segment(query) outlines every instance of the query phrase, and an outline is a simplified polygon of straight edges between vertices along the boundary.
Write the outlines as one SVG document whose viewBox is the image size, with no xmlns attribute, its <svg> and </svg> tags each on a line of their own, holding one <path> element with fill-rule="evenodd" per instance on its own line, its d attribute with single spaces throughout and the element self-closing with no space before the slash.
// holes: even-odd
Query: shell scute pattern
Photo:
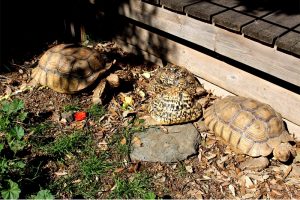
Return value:
<svg viewBox="0 0 300 200">
<path fill-rule="evenodd" d="M 71 44 L 61 44 L 53 47 L 46 51 L 41 58 L 37 67 L 33 71 L 32 76 L 33 80 L 39 84 L 47 86 L 52 89 L 58 92 L 65 93 L 74 93 L 79 91 L 87 87 L 97 79 L 100 74 L 106 71 L 105 66 L 107 60 L 106 57 L 95 50 L 87 47 L 79 46 Z"/>
<path fill-rule="evenodd" d="M 249 98 L 233 96 L 228 96 L 216 102 L 206 110 L 204 115 L 205 123 L 209 129 L 213 131 L 216 135 L 221 137 L 235 149 L 254 157 L 261 156 L 268 156 L 273 150 L 276 147 L 281 143 L 289 141 L 292 141 L 292 139 L 285 129 L 281 115 L 274 110 L 271 106 Z"/>
<path fill-rule="evenodd" d="M 188 92 L 177 87 L 171 87 L 158 94 L 149 104 L 148 110 L 153 119 L 154 119 L 162 125 L 166 125 L 182 123 L 195 120 L 202 115 L 202 109 L 201 105 L 196 103 L 193 97 Z"/>
</svg>

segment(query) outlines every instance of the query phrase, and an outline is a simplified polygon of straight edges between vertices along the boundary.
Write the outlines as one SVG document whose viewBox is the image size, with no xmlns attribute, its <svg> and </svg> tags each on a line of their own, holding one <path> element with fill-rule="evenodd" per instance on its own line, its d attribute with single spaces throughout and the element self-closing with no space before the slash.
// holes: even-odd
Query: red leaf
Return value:
<svg viewBox="0 0 300 200">
<path fill-rule="evenodd" d="M 83 111 L 78 111 L 80 112 L 76 112 L 74 115 L 75 121 L 80 121 L 84 120 L 87 116 L 87 113 Z"/>
</svg>

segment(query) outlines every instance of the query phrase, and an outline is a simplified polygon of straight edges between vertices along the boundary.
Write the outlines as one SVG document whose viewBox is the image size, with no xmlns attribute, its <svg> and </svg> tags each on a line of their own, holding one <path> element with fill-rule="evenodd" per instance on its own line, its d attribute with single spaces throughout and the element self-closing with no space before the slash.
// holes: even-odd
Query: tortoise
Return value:
<svg viewBox="0 0 300 200">
<path fill-rule="evenodd" d="M 40 59 L 37 67 L 33 69 L 31 78 L 32 76 L 31 84 L 35 85 L 39 85 L 47 86 L 57 92 L 62 93 L 72 94 L 80 91 L 86 88 L 90 85 L 101 75 L 105 72 L 111 67 L 111 63 L 108 63 L 107 57 L 103 54 L 100 54 L 97 50 L 79 45 L 73 44 L 59 44 L 49 49 L 44 53 Z"/>
<path fill-rule="evenodd" d="M 150 102 L 148 107 L 148 111 L 150 115 L 158 124 L 163 125 L 169 125 L 183 123 L 195 120 L 202 116 L 202 107 L 199 101 L 192 95 L 188 92 L 178 87 L 170 87 L 155 96 Z"/>
<path fill-rule="evenodd" d="M 157 70 L 152 80 L 150 80 L 150 91 L 154 91 L 155 96 L 151 98 L 148 104 L 147 110 L 153 120 L 149 119 L 148 118 L 149 124 L 156 125 L 169 125 L 190 122 L 196 120 L 202 116 L 202 109 L 201 102 L 199 99 L 200 95 L 204 95 L 205 91 L 201 84 L 197 80 L 192 73 L 183 67 L 169 64 L 164 67 Z"/>
<path fill-rule="evenodd" d="M 235 96 L 228 96 L 220 100 L 218 100 L 204 112 L 204 121 L 209 130 L 213 131 L 216 135 L 220 137 L 236 151 L 236 152 L 248 155 L 252 157 L 265 157 L 264 162 L 269 162 L 266 157 L 273 153 L 274 158 L 282 162 L 286 162 L 290 157 L 291 155 L 295 156 L 295 151 L 289 142 L 294 141 L 292 137 L 285 128 L 281 115 L 277 112 L 269 105 L 250 98 Z"/>
</svg>

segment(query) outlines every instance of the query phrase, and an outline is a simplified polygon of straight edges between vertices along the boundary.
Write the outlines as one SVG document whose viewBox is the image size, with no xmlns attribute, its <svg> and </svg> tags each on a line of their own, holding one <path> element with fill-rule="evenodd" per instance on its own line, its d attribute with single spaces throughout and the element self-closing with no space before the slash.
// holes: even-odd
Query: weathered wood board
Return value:
<svg viewBox="0 0 300 200">
<path fill-rule="evenodd" d="M 278 78 L 289 82 L 297 86 L 300 86 L 300 59 L 285 53 L 246 38 L 242 35 L 230 32 L 223 29 L 187 16 L 185 15 L 180 15 L 169 10 L 147 4 L 134 0 L 129 0 L 129 4 L 124 4 L 119 10 L 120 14 L 145 24 L 189 41 L 193 43 L 211 50 L 252 67 Z M 279 29 L 280 35 L 286 30 L 283 27 L 283 30 Z M 264 33 L 264 29 L 260 32 Z M 278 33 L 274 29 L 273 32 Z"/>
<path fill-rule="evenodd" d="M 288 33 L 281 37 L 276 41 L 277 48 L 282 49 L 293 54 L 297 54 L 295 55 L 300 56 L 300 33 L 294 32 L 288 32 Z"/>
<path fill-rule="evenodd" d="M 180 12 L 183 12 L 185 7 L 192 4 L 199 2 L 201 0 L 171 0 L 173 1 L 167 0 L 161 0 L 160 2 L 162 6 L 163 6 L 169 9 Z"/>
<path fill-rule="evenodd" d="M 242 14 L 232 10 L 228 10 L 228 11 L 221 13 L 215 16 L 213 16 L 213 22 L 217 25 L 224 27 L 233 31 L 239 32 L 241 31 L 241 27 L 247 24 L 255 19 L 255 18 L 245 15 Z"/>
<path fill-rule="evenodd" d="M 199 19 L 210 22 L 212 20 L 212 16 L 226 10 L 226 8 L 205 1 L 201 1 L 201 2 L 185 7 L 184 11 L 190 16 L 192 16 Z"/>
</svg>

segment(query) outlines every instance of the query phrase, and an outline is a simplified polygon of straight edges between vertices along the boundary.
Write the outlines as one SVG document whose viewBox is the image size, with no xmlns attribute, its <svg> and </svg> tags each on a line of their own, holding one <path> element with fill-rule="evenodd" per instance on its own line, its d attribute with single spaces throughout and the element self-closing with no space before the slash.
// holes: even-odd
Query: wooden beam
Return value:
<svg viewBox="0 0 300 200">
<path fill-rule="evenodd" d="M 124 32 L 123 36 L 118 37 L 115 41 L 125 49 L 129 50 L 131 52 L 144 55 L 145 58 L 157 63 L 161 63 L 160 57 L 161 59 L 162 54 L 167 61 L 185 67 L 197 76 L 209 83 L 211 85 L 216 85 L 221 88 L 225 89 L 231 93 L 242 96 L 253 98 L 270 105 L 287 119 L 297 125 L 289 125 L 298 132 L 294 132 L 300 140 L 300 128 L 298 129 L 300 122 L 300 95 L 297 94 L 243 71 L 217 59 L 178 43 L 174 41 L 136 26 L 128 25 L 128 34 Z M 134 36 L 130 34 L 134 32 Z"/>
<path fill-rule="evenodd" d="M 300 87 L 300 59 L 290 55 L 286 54 L 275 49 L 246 38 L 242 35 L 236 34 L 210 24 L 198 20 L 185 15 L 181 15 L 160 7 L 158 7 L 136 0 L 129 0 L 128 3 L 122 5 L 119 9 L 120 14 L 148 25 L 155 28 L 179 37 L 233 59 L 278 78 L 289 82 Z"/>
</svg>

